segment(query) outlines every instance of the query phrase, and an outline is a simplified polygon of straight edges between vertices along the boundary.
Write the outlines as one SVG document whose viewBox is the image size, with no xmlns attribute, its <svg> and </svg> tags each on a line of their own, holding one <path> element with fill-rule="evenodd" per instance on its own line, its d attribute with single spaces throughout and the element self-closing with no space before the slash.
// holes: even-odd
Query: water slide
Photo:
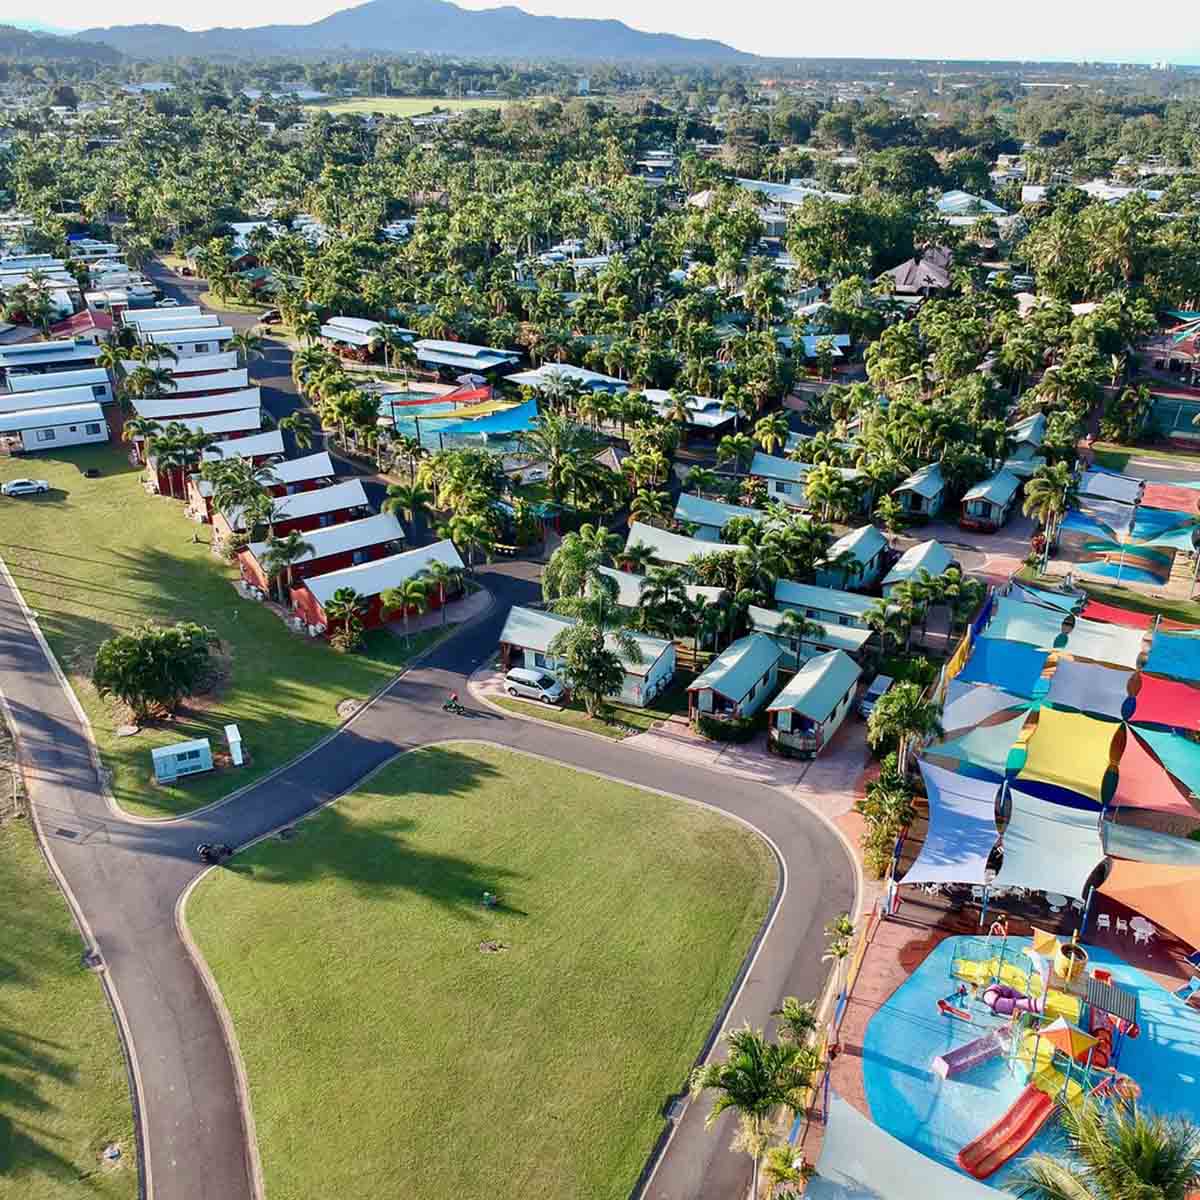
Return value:
<svg viewBox="0 0 1200 1200">
<path fill-rule="evenodd" d="M 1032 1140 L 1055 1111 L 1055 1103 L 1046 1092 L 1031 1084 L 1027 1086 L 1007 1112 L 993 1125 L 960 1151 L 957 1157 L 958 1164 L 963 1170 L 977 1179 L 985 1179 L 1003 1166 Z"/>
<path fill-rule="evenodd" d="M 931 1065 L 934 1073 L 944 1079 L 951 1078 L 975 1067 L 1001 1054 L 1007 1047 L 1007 1038 L 1001 1034 L 1007 1031 L 996 1030 L 966 1043 L 934 1058 Z"/>
</svg>

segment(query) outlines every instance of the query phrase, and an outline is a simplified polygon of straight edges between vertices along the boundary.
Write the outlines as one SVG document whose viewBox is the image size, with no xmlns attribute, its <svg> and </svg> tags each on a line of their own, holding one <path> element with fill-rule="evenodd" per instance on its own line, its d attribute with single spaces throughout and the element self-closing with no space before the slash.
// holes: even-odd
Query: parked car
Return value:
<svg viewBox="0 0 1200 1200">
<path fill-rule="evenodd" d="M 889 691 L 894 682 L 893 678 L 885 675 L 877 675 L 868 688 L 858 705 L 859 714 L 865 719 L 869 717 L 879 699 Z"/>
<path fill-rule="evenodd" d="M 564 689 L 558 679 L 546 672 L 522 668 L 515 668 L 508 671 L 505 677 L 505 688 L 510 696 L 533 699 L 549 704 L 559 703 L 563 699 Z"/>
<path fill-rule="evenodd" d="M 179 307 L 179 301 L 172 297 L 165 297 L 156 302 L 155 307 L 162 308 L 170 308 Z"/>
<path fill-rule="evenodd" d="M 0 486 L 0 493 L 8 497 L 17 497 L 50 492 L 50 483 L 44 480 L 24 479 L 15 479 Z"/>
<path fill-rule="evenodd" d="M 282 316 L 279 309 L 275 308 L 270 308 L 263 312 L 260 318 L 260 322 L 266 324 L 276 324 L 281 322 Z"/>
</svg>

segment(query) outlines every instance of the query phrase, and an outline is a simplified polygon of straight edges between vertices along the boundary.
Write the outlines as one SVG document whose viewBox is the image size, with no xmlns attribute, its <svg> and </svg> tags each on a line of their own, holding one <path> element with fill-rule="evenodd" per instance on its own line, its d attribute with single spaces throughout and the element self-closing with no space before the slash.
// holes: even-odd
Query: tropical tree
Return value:
<svg viewBox="0 0 1200 1200">
<path fill-rule="evenodd" d="M 380 595 L 381 608 L 385 615 L 398 611 L 402 614 L 405 640 L 409 639 L 409 620 L 410 612 L 424 613 L 429 607 L 429 585 L 427 581 L 418 577 L 411 577 L 399 585 L 385 589 Z"/>
<path fill-rule="evenodd" d="M 162 432 L 162 426 L 154 420 L 134 416 L 126 419 L 122 427 L 122 440 L 133 445 L 135 455 L 139 461 L 144 462 L 148 454 L 150 446 L 156 436 Z"/>
<path fill-rule="evenodd" d="M 461 572 L 458 568 L 439 560 L 433 560 L 428 564 L 423 573 L 431 588 L 436 589 L 441 616 L 442 625 L 445 626 L 447 618 L 446 602 L 449 590 L 461 585 Z"/>
<path fill-rule="evenodd" d="M 604 628 L 585 620 L 580 620 L 556 634 L 549 644 L 548 651 L 560 662 L 574 694 L 581 699 L 589 716 L 595 716 L 608 695 L 619 692 L 624 683 L 625 667 L 619 654 L 609 647 Z M 624 631 L 618 642 L 627 658 L 634 662 L 641 662 L 641 653 L 636 641 L 628 631 Z"/>
<path fill-rule="evenodd" d="M 542 575 L 542 588 L 544 599 L 551 601 L 567 596 L 581 596 L 585 594 L 589 584 L 603 576 L 602 567 L 612 566 L 621 548 L 621 538 L 604 527 L 585 524 L 577 531 L 568 532 L 550 558 Z"/>
<path fill-rule="evenodd" d="M 666 493 L 641 488 L 636 492 L 631 502 L 629 512 L 633 520 L 649 524 L 666 522 L 670 511 L 669 498 Z"/>
<path fill-rule="evenodd" d="M 320 337 L 320 322 L 316 314 L 310 311 L 302 311 L 297 314 L 293 322 L 293 331 L 298 339 L 306 345 L 313 345 Z"/>
<path fill-rule="evenodd" d="M 1017 1195 L 1032 1200 L 1184 1200 L 1200 1188 L 1200 1128 L 1186 1119 L 1149 1114 L 1135 1105 L 1118 1101 L 1104 1107 L 1090 1102 L 1062 1110 L 1062 1121 L 1067 1137 L 1069 1154 L 1035 1152 L 1020 1165 L 1016 1176 L 1007 1187 Z"/>
<path fill-rule="evenodd" d="M 897 649 L 906 636 L 910 623 L 902 609 L 888 598 L 876 598 L 864 613 L 863 618 L 866 625 L 880 636 L 881 649 L 884 654 L 888 653 L 889 641 Z"/>
<path fill-rule="evenodd" d="M 903 528 L 905 516 L 903 505 L 889 494 L 883 494 L 875 506 L 875 515 L 880 524 L 889 535 L 893 535 L 897 533 Z"/>
<path fill-rule="evenodd" d="M 159 713 L 173 713 L 181 701 L 195 692 L 209 672 L 211 650 L 217 640 L 214 631 L 196 623 L 181 622 L 169 627 L 147 622 L 129 631 L 115 635 L 102 642 L 97 651 L 92 676 L 93 683 L 100 697 L 114 695 L 129 707 L 135 719 L 144 720 Z"/>
<path fill-rule="evenodd" d="M 777 410 L 757 420 L 754 429 L 754 438 L 767 454 L 772 454 L 786 444 L 791 432 L 787 416 L 782 410 Z"/>
<path fill-rule="evenodd" d="M 290 432 L 299 450 L 310 450 L 313 444 L 314 424 L 310 416 L 301 410 L 297 411 L 280 419 L 277 426 L 279 430 Z"/>
<path fill-rule="evenodd" d="M 802 613 L 793 609 L 788 609 L 782 612 L 777 632 L 792 643 L 798 664 L 803 660 L 803 649 L 805 640 L 828 636 L 824 625 L 808 618 Z"/>
<path fill-rule="evenodd" d="M 252 360 L 262 358 L 265 354 L 265 339 L 254 330 L 239 330 L 232 335 L 227 346 L 236 353 L 240 362 L 244 366 L 248 366 Z"/>
<path fill-rule="evenodd" d="M 721 464 L 732 463 L 735 476 L 750 467 L 756 448 L 754 440 L 741 432 L 721 437 L 717 447 L 717 462 Z"/>
<path fill-rule="evenodd" d="M 760 1164 L 772 1116 L 782 1105 L 798 1113 L 804 1104 L 805 1092 L 818 1065 L 817 1057 L 811 1049 L 791 1043 L 775 1044 L 768 1042 L 761 1032 L 747 1025 L 726 1034 L 727 1056 L 723 1061 L 713 1061 L 696 1068 L 692 1075 L 691 1090 L 694 1097 L 711 1090 L 716 1095 L 705 1123 L 710 1127 L 726 1112 L 732 1110 L 738 1114 L 753 1161 L 751 1196 L 758 1197 Z"/>
<path fill-rule="evenodd" d="M 620 553 L 619 557 L 622 568 L 633 573 L 644 574 L 655 558 L 656 551 L 642 542 L 632 544 L 627 544 Z"/>
<path fill-rule="evenodd" d="M 281 603 L 287 604 L 292 584 L 293 565 L 300 559 L 313 552 L 313 545 L 304 539 L 301 533 L 293 531 L 280 538 L 272 536 L 268 540 L 264 557 L 264 567 L 272 580 L 278 583 L 278 592 Z"/>
<path fill-rule="evenodd" d="M 796 997 L 790 996 L 785 998 L 780 1007 L 770 1014 L 777 1018 L 779 1037 L 801 1046 L 806 1045 L 811 1041 L 819 1026 L 816 1004 L 812 1001 L 801 1001 Z"/>
<path fill-rule="evenodd" d="M 1077 504 L 1078 496 L 1073 473 L 1065 462 L 1039 467 L 1026 483 L 1022 508 L 1024 515 L 1035 517 L 1045 532 L 1047 547 L 1052 540 L 1056 529 L 1067 512 Z"/>
<path fill-rule="evenodd" d="M 921 688 L 917 684 L 905 681 L 897 683 L 876 701 L 869 718 L 867 732 L 870 745 L 877 749 L 886 745 L 899 744 L 899 772 L 905 774 L 909 744 L 913 741 L 921 742 L 932 736 L 939 736 L 943 733 L 938 706 L 924 698 Z"/>
<path fill-rule="evenodd" d="M 561 413 L 547 412 L 540 415 L 534 428 L 520 435 L 520 443 L 523 450 L 546 467 L 547 480 L 554 502 L 561 503 L 572 465 L 576 459 L 592 458 L 604 445 L 594 432 Z"/>
<path fill-rule="evenodd" d="M 694 467 L 689 472 L 686 479 L 685 486 L 689 491 L 694 491 L 697 496 L 701 496 L 706 492 L 711 493 L 716 490 L 718 483 L 718 476 L 712 469 L 701 467 Z"/>
<path fill-rule="evenodd" d="M 361 646 L 363 635 L 363 617 L 367 608 L 367 600 L 352 588 L 340 586 L 323 606 L 327 620 L 334 631 L 329 640 L 335 648 L 348 652 L 356 650 Z"/>
<path fill-rule="evenodd" d="M 385 513 L 399 513 L 409 527 L 410 537 L 415 538 L 417 517 L 426 519 L 433 514 L 433 496 L 430 491 L 415 485 L 396 484 L 387 486 L 386 496 L 381 505 L 381 511 Z"/>
<path fill-rule="evenodd" d="M 465 551 L 468 570 L 473 572 L 476 554 L 490 556 L 495 547 L 495 539 L 491 523 L 481 513 L 463 512 L 452 517 L 445 527 L 445 535 L 451 539 L 460 552 Z"/>
</svg>

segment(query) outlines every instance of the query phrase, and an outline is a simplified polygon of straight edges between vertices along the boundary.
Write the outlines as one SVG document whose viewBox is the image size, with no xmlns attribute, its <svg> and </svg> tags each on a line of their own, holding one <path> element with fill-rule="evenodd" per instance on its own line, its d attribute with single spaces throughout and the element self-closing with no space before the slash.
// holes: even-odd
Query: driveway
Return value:
<svg viewBox="0 0 1200 1200">
<path fill-rule="evenodd" d="M 303 817 L 344 793 L 401 751 L 463 737 L 491 742 L 712 806 L 752 825 L 770 840 L 784 867 L 774 909 L 736 992 L 726 1023 L 766 1027 L 783 995 L 817 996 L 825 981 L 823 925 L 855 904 L 856 872 L 845 846 L 831 827 L 780 789 L 628 746 L 615 756 L 610 745 L 570 732 L 476 710 L 458 718 L 441 713 L 440 703 L 450 689 L 467 695 L 466 680 L 493 652 L 510 606 L 538 596 L 536 564 L 507 563 L 479 573 L 496 602 L 486 614 L 450 638 L 311 752 L 227 802 L 176 821 L 148 823 L 131 820 L 112 809 L 100 785 L 85 729 L 68 691 L 57 677 L 8 577 L 0 574 L 0 684 L 12 717 L 35 816 L 52 862 L 70 897 L 85 933 L 104 960 L 103 980 L 118 1009 L 135 1077 L 143 1165 L 150 1194 L 160 1200 L 249 1200 L 254 1194 L 249 1145 L 243 1121 L 234 1066 L 213 1001 L 175 926 L 176 905 L 202 869 L 193 852 L 200 841 L 223 841 L 239 846 Z M 657 1200 L 741 1196 L 750 1180 L 747 1156 L 729 1151 L 735 1123 L 727 1117 L 711 1132 L 703 1128 L 707 1103 L 686 1106 L 646 1195 Z"/>
</svg>

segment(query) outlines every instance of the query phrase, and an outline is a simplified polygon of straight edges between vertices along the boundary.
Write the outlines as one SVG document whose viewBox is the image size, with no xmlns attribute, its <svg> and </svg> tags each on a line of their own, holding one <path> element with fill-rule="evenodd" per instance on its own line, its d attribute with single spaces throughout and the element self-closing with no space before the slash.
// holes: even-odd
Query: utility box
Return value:
<svg viewBox="0 0 1200 1200">
<path fill-rule="evenodd" d="M 240 768 L 244 763 L 241 734 L 237 724 L 229 724 L 224 727 L 224 731 L 232 764 Z"/>
<path fill-rule="evenodd" d="M 187 775 L 213 770 L 213 758 L 208 738 L 185 741 L 152 750 L 152 757 L 156 781 L 166 783 Z"/>
</svg>

